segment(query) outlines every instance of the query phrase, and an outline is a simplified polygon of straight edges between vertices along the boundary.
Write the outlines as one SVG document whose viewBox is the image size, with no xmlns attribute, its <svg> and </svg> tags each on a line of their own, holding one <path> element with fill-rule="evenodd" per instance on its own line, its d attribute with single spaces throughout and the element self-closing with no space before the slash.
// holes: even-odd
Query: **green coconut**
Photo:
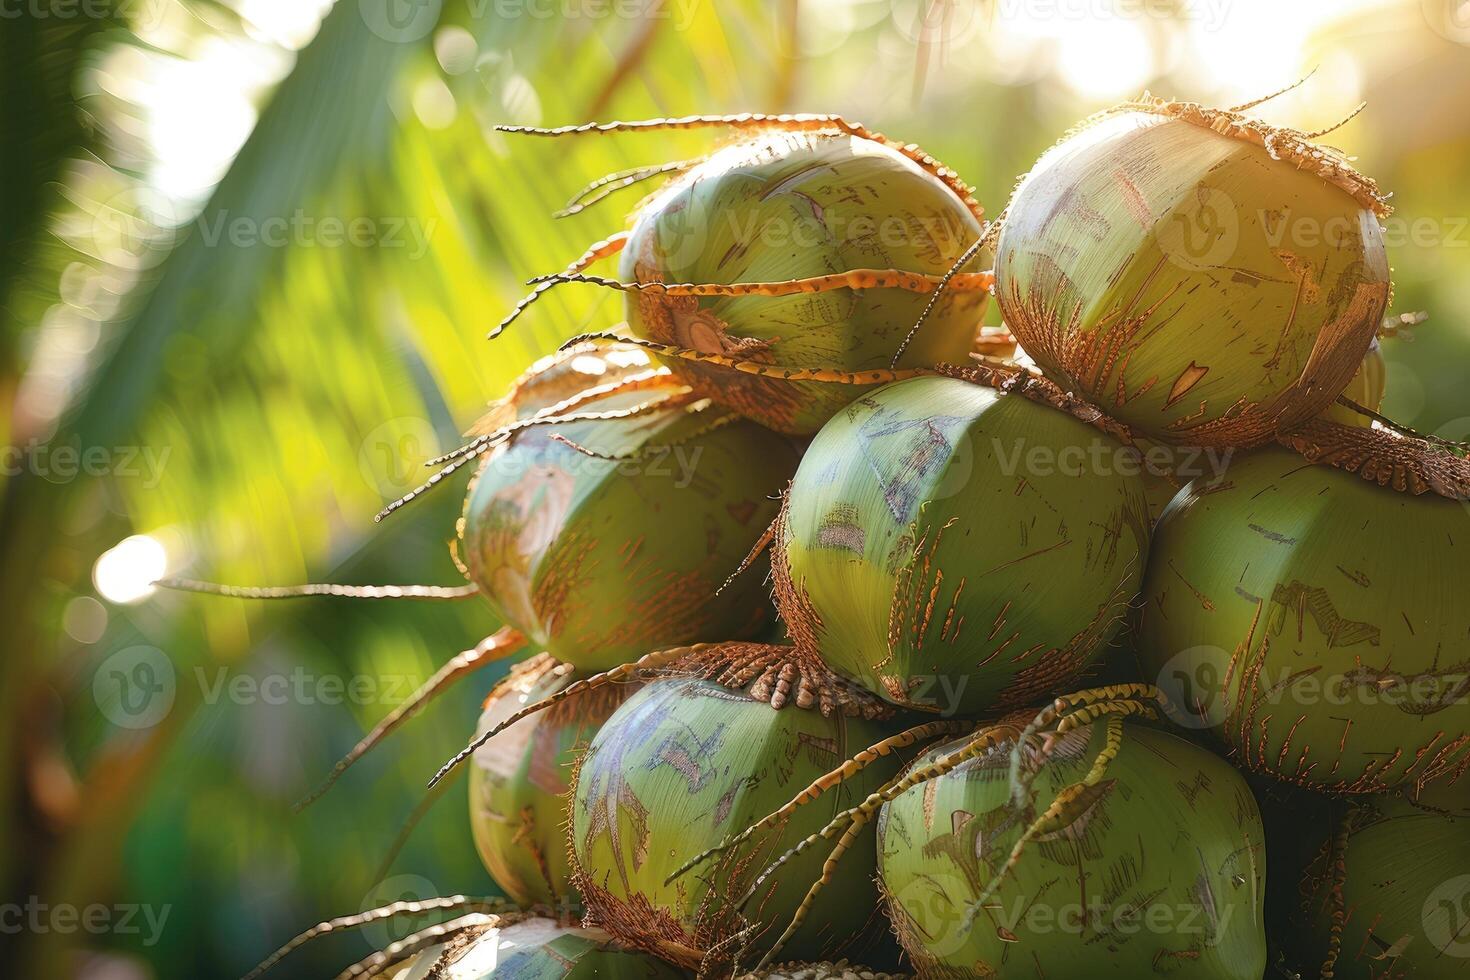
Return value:
<svg viewBox="0 0 1470 980">
<path fill-rule="evenodd" d="M 930 276 L 918 289 L 881 285 L 878 279 L 864 275 L 782 295 L 753 289 L 734 296 L 673 295 L 649 289 L 628 294 L 627 323 L 638 338 L 699 352 L 799 369 L 827 368 L 850 372 L 889 368 L 930 297 L 926 291 L 983 235 L 977 208 L 901 148 L 845 131 L 770 132 L 729 145 L 673 180 L 638 211 L 620 261 L 622 281 L 646 283 L 740 284 L 837 277 L 859 270 L 893 270 Z M 667 362 L 676 374 L 723 405 L 778 431 L 811 434 L 854 396 L 848 386 L 752 375 L 730 366 L 675 358 Z M 965 361 L 977 339 L 987 294 L 981 289 L 953 289 L 942 296 L 895 366 L 904 367 Z M 983 250 L 966 269 L 988 270 L 991 254 Z"/>
<path fill-rule="evenodd" d="M 1395 491 L 1329 466 L 1311 465 L 1287 449 L 1271 447 L 1235 457 L 1220 480 L 1194 480 L 1173 501 L 1154 532 L 1138 634 L 1143 670 L 1190 712 L 1190 724 L 1213 732 L 1242 767 L 1319 789 L 1351 793 L 1376 792 L 1406 783 L 1424 783 L 1470 766 L 1470 528 L 1470 511 L 1462 501 Z M 1342 429 L 1389 445 L 1409 442 L 1364 429 Z M 1342 450 L 1352 460 L 1371 454 L 1371 442 Z"/>
<path fill-rule="evenodd" d="M 506 895 L 523 907 L 559 907 L 577 902 L 565 845 L 572 771 L 581 750 L 636 686 L 624 684 L 607 686 L 576 702 L 567 702 L 518 721 L 477 749 L 469 764 L 469 812 L 474 844 L 487 870 Z M 519 665 L 489 694 L 476 732 L 485 732 L 526 705 L 563 690 L 577 678 L 571 667 L 543 653 Z"/>
<path fill-rule="evenodd" d="M 567 926 L 546 918 L 526 918 L 503 925 L 483 927 L 483 931 L 469 930 L 457 939 L 421 951 L 394 975 L 394 980 L 426 980 L 431 977 L 443 980 L 645 980 L 676 980 L 689 974 L 657 958 L 619 944 L 601 929 Z"/>
<path fill-rule="evenodd" d="M 779 526 L 773 559 L 781 617 L 798 646 L 816 651 L 833 670 L 905 708 L 974 716 L 1025 704 L 1062 689 L 1096 662 L 1119 629 L 1142 580 L 1150 522 L 1138 457 L 1106 434 L 1048 405 L 951 378 L 919 378 L 896 383 L 860 397 L 828 423 L 812 442 L 793 480 Z"/>
<path fill-rule="evenodd" d="M 716 597 L 717 588 L 740 564 L 776 514 L 772 499 L 796 467 L 797 453 L 787 440 L 748 421 L 714 411 L 666 372 L 649 368 L 645 359 L 637 378 L 623 376 L 610 383 L 603 374 L 590 373 L 576 405 L 551 416 L 582 420 L 527 426 L 488 450 L 469 490 L 459 526 L 458 552 L 468 575 L 501 618 L 558 659 L 584 670 L 605 669 L 653 649 L 704 639 L 741 637 L 759 629 L 767 614 L 758 576 L 741 578 Z M 588 367 L 620 352 L 578 353 Z"/>
<path fill-rule="evenodd" d="M 672 677 L 648 683 L 605 723 L 589 747 L 576 777 L 570 836 L 577 883 L 590 919 L 623 941 L 690 968 L 748 962 L 771 945 L 800 904 L 823 861 L 817 853 L 806 854 L 759 884 L 755 881 L 767 864 L 841 810 L 855 805 L 895 770 L 886 761 L 873 766 L 768 832 L 756 835 L 685 876 L 668 880 L 690 858 L 759 820 L 883 733 L 878 723 L 838 712 L 829 715 L 793 704 L 776 711 L 761 699 L 703 679 Z M 858 956 L 887 937 L 873 880 L 872 837 L 867 836 L 803 926 L 784 947 L 785 955 L 804 960 L 827 960 L 851 953 Z"/>
<path fill-rule="evenodd" d="M 1470 797 L 1462 794 L 1456 803 L 1391 795 L 1372 796 L 1346 809 L 1333 840 L 1324 847 L 1302 881 L 1301 917 L 1290 929 L 1309 975 L 1351 980 L 1447 980 L 1464 977 L 1470 969 Z"/>
<path fill-rule="evenodd" d="M 1348 384 L 1375 336 L 1389 296 L 1389 265 L 1378 219 L 1389 212 L 1373 181 L 1355 172 L 1342 155 L 1294 131 L 1269 126 L 1234 111 L 1144 97 L 1091 118 L 1041 158 L 1019 185 L 1007 209 L 996 248 L 996 295 L 1006 322 L 1026 350 L 1053 380 L 1149 438 L 1193 445 L 1250 446 L 1323 412 Z"/>
<path fill-rule="evenodd" d="M 1241 776 L 1219 757 L 1169 733 L 1115 718 L 1051 733 L 1045 742 L 1029 740 L 1019 762 L 1027 793 L 1017 803 L 1010 774 L 1020 726 L 1017 719 L 983 727 L 975 734 L 927 751 L 910 766 L 911 773 L 963 752 L 942 774 L 911 786 L 884 805 L 877 824 L 880 878 L 900 943 L 921 976 L 944 978 L 1031 976 L 1060 980 L 1171 975 L 1200 980 L 1260 980 L 1267 962 L 1262 913 L 1265 877 L 1264 837 L 1255 801 Z"/>
</svg>

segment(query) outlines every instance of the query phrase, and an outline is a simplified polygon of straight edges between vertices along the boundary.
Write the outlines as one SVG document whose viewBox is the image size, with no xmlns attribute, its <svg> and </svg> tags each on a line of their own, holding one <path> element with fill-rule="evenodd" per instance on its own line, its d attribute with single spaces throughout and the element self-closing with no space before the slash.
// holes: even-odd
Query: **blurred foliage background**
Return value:
<svg viewBox="0 0 1470 980">
<path fill-rule="evenodd" d="M 695 156 L 719 131 L 547 141 L 500 136 L 491 126 L 734 111 L 837 111 L 923 146 L 962 172 L 996 215 L 1018 175 L 1077 118 L 1142 90 L 1218 104 L 1240 103 L 1316 71 L 1303 87 L 1263 108 L 1268 119 L 1310 130 L 1332 124 L 1365 99 L 1369 108 L 1331 138 L 1396 195 L 1388 227 L 1398 312 L 1427 310 L 1429 322 L 1389 342 L 1388 414 L 1453 439 L 1470 436 L 1470 3 L 1446 0 L 613 0 L 28 0 L 6 7 L 0 47 L 0 400 L 6 448 L 0 486 L 0 593 L 6 630 L 0 713 L 5 963 L 20 977 L 235 977 L 305 924 L 397 897 L 492 890 L 469 842 L 463 784 L 452 786 L 389 863 L 391 846 L 437 765 L 465 740 L 496 669 L 465 683 L 300 815 L 290 810 L 337 758 L 435 667 L 497 626 L 478 603 L 303 601 L 275 604 L 152 593 L 147 583 L 164 572 L 240 582 L 456 583 L 448 551 L 459 492 L 447 487 L 378 527 L 372 521 L 525 365 L 567 335 L 619 320 L 617 300 L 574 286 L 555 293 L 494 344 L 483 338 L 535 274 L 555 270 L 622 223 L 636 191 L 559 222 L 549 215 L 589 179 L 623 167 Z M 387 940 L 373 929 L 301 950 L 280 975 L 328 976 Z"/>
</svg>

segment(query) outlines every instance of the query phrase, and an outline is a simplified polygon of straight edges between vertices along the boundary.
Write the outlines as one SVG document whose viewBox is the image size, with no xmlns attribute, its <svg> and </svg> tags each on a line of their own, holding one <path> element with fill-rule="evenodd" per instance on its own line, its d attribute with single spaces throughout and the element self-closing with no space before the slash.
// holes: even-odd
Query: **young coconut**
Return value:
<svg viewBox="0 0 1470 980">
<path fill-rule="evenodd" d="M 620 707 L 595 736 L 577 772 L 569 837 L 577 884 L 591 920 L 621 940 L 688 968 L 726 968 L 752 951 L 770 950 L 775 934 L 770 926 L 785 922 L 797 908 L 806 890 L 802 874 L 815 876 L 820 862 L 803 861 L 788 876 L 756 882 L 755 875 L 775 856 L 890 775 L 894 768 L 880 763 L 835 793 L 825 814 L 814 806 L 730 849 L 695 875 L 672 878 L 690 852 L 719 842 L 825 772 L 882 732 L 876 721 L 893 710 L 864 692 L 849 691 L 824 714 L 816 703 L 773 710 L 764 699 L 699 677 L 669 677 L 652 681 Z M 818 908 L 810 925 L 790 936 L 789 953 L 802 959 L 823 960 L 851 952 L 860 955 L 882 929 L 869 845 L 866 856 L 843 869 L 832 899 Z M 841 683 L 812 661 L 801 668 L 834 688 Z"/>
<path fill-rule="evenodd" d="M 1454 802 L 1390 794 L 1367 797 L 1346 807 L 1331 841 L 1322 850 L 1302 881 L 1302 916 L 1293 930 L 1303 953 L 1304 965 L 1317 969 L 1316 976 L 1346 980 L 1448 980 L 1465 976 L 1466 958 L 1470 956 L 1470 800 L 1462 791 Z"/>
<path fill-rule="evenodd" d="M 1142 668 L 1189 711 L 1192 727 L 1211 730 L 1242 767 L 1306 786 L 1339 793 L 1373 793 L 1404 784 L 1423 784 L 1470 767 L 1470 613 L 1464 601 L 1470 584 L 1470 464 L 1446 448 L 1384 431 L 1320 423 L 1296 447 L 1310 458 L 1334 465 L 1310 465 L 1298 454 L 1274 446 L 1235 457 L 1221 478 L 1194 480 L 1180 492 L 1156 528 L 1138 634 Z"/>
<path fill-rule="evenodd" d="M 602 929 L 567 926 L 546 918 L 524 918 L 504 924 L 487 924 L 462 931 L 447 942 L 421 951 L 392 977 L 396 980 L 559 980 L 678 980 L 688 974 L 657 958 L 619 944 Z"/>
<path fill-rule="evenodd" d="M 1087 980 L 1103 974 L 1137 978 L 1171 973 L 1203 980 L 1260 980 L 1267 962 L 1261 911 L 1265 880 L 1264 835 L 1255 802 L 1242 777 L 1220 758 L 1169 733 L 1123 720 L 1149 703 L 1129 698 L 1111 704 L 1085 697 L 1056 703 L 1079 709 L 1066 724 L 1045 716 L 1025 728 L 1010 719 L 929 751 L 912 763 L 902 792 L 885 802 L 877 824 L 881 881 L 900 942 L 922 976 L 963 978 L 1026 974 L 1057 980 Z"/>
<path fill-rule="evenodd" d="M 760 627 L 768 612 L 757 580 L 741 580 L 716 593 L 769 525 L 777 508 L 771 499 L 796 466 L 798 454 L 788 441 L 730 413 L 716 410 L 660 368 L 637 385 L 615 385 L 605 392 L 583 392 L 554 428 L 544 420 L 489 451 L 469 490 L 459 528 L 459 553 L 468 575 L 498 614 L 559 660 L 589 671 L 605 669 L 656 648 L 705 639 L 748 636 Z"/>
<path fill-rule="evenodd" d="M 577 903 L 565 846 L 572 770 L 580 753 L 611 714 L 636 688 L 632 684 L 606 686 L 580 702 L 565 703 L 516 723 L 476 751 L 469 765 L 469 805 L 471 830 L 480 858 L 500 888 L 520 906 L 556 908 Z M 516 666 L 488 697 L 477 730 L 484 733 L 520 708 L 566 688 L 576 678 L 572 668 L 542 653 Z"/>
<path fill-rule="evenodd" d="M 1332 129 L 1310 134 L 1270 126 L 1242 114 L 1265 99 L 1225 110 L 1145 96 L 1088 119 L 1041 158 L 1018 186 L 1003 218 L 996 251 L 996 295 L 1006 321 L 1022 346 L 1054 381 L 1151 439 L 1200 446 L 1252 446 L 1323 412 L 1349 382 L 1371 344 L 1389 297 L 1389 267 L 1379 220 L 1390 211 L 1373 181 L 1355 171 L 1340 152 L 1312 141 Z"/>
<path fill-rule="evenodd" d="M 1150 533 L 1141 459 L 1106 432 L 1030 398 L 949 377 L 904 380 L 860 397 L 830 421 L 812 442 L 795 475 L 778 524 L 772 562 L 781 617 L 798 647 L 815 651 L 833 670 L 902 707 L 970 716 L 1026 705 L 1063 689 L 1096 661 L 1118 629 L 1141 583 Z"/>
<path fill-rule="evenodd" d="M 539 135 L 724 126 L 742 137 L 702 159 L 612 175 L 621 184 L 674 172 L 673 180 L 638 207 L 631 230 L 595 246 L 560 275 L 545 277 L 492 337 L 553 283 L 582 281 L 628 292 L 627 319 L 632 336 L 660 353 L 677 376 L 721 405 L 783 433 L 813 433 L 852 397 L 852 391 L 824 380 L 891 381 L 893 368 L 964 362 L 977 342 L 990 279 L 982 210 L 956 175 L 912 144 L 903 144 L 831 115 L 746 115 L 600 124 L 544 129 L 503 126 L 501 130 Z M 948 287 L 921 335 L 908 329 L 941 279 Z M 620 251 L 620 280 L 582 274 L 593 262 Z"/>
<path fill-rule="evenodd" d="M 325 594 L 372 598 L 484 598 L 507 626 L 477 647 L 454 658 L 407 701 L 395 709 L 340 762 L 314 799 L 374 744 L 458 678 L 534 643 L 577 669 L 600 670 L 652 649 L 712 637 L 744 637 L 758 631 L 770 615 L 758 581 L 744 580 L 719 588 L 768 528 L 778 508 L 772 499 L 793 472 L 799 455 L 788 440 L 700 399 L 640 350 L 624 345 L 596 348 L 583 343 L 537 363 L 485 417 L 468 444 L 433 461 L 444 469 L 380 513 L 380 521 L 470 463 L 481 459 L 458 524 L 457 557 L 470 584 L 464 587 L 311 585 L 281 588 L 245 588 L 179 580 L 162 583 L 180 588 L 248 598 L 282 598 Z"/>
</svg>

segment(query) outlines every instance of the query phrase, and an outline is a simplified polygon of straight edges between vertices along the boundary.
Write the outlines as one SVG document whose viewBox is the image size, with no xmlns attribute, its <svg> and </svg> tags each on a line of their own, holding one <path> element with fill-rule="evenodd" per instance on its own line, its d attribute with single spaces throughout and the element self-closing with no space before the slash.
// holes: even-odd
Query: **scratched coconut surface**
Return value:
<svg viewBox="0 0 1470 980">
<path fill-rule="evenodd" d="M 1245 139 L 1222 135 L 1195 123 L 1146 112 L 1127 112 L 1104 118 L 1044 154 L 1013 197 L 997 247 L 997 300 L 1024 347 L 1044 370 L 1113 416 L 1156 438 L 1205 445 L 1261 442 L 1278 425 L 1302 420 L 1321 411 L 1348 382 L 1374 337 L 1388 298 L 1388 262 L 1372 199 L 1357 200 L 1339 186 Z"/>
<path fill-rule="evenodd" d="M 470 759 L 469 794 L 470 825 L 478 853 L 496 883 L 519 905 L 556 907 L 560 899 L 579 902 L 571 885 L 565 833 L 572 770 L 580 751 L 636 686 L 618 683 L 520 720 L 479 748 Z M 519 665 L 492 691 L 479 721 L 477 736 L 524 707 L 564 689 L 576 678 L 570 667 L 541 654 Z"/>
<path fill-rule="evenodd" d="M 1144 590 L 1140 651 L 1147 676 L 1154 676 L 1224 742 L 1240 765 L 1320 789 L 1365 793 L 1460 772 L 1470 763 L 1470 665 L 1470 608 L 1465 603 L 1470 565 L 1470 510 L 1461 501 L 1393 492 L 1329 467 L 1308 465 L 1287 450 L 1269 448 L 1235 458 L 1219 483 L 1195 481 L 1174 500 L 1158 526 Z M 1387 560 L 1408 553 L 1407 565 Z"/>
<path fill-rule="evenodd" d="M 1319 855 L 1302 883 L 1302 932 L 1287 934 L 1304 948 L 1304 966 L 1321 966 L 1324 977 L 1330 966 L 1337 980 L 1450 980 L 1464 976 L 1470 944 L 1470 799 L 1453 809 L 1412 803 L 1396 796 L 1378 796 L 1365 801 L 1346 816 L 1345 837 Z M 1333 933 L 1340 929 L 1340 949 L 1333 955 Z"/>
<path fill-rule="evenodd" d="M 1122 446 L 1064 412 L 953 379 L 924 378 L 897 383 L 857 399 L 823 428 L 805 455 L 791 489 L 775 560 L 783 617 L 798 644 L 812 644 L 831 667 L 894 702 L 928 710 L 956 710 L 972 714 L 1024 704 L 1061 688 L 1096 657 L 1117 630 L 1142 577 L 1150 529 L 1142 478 L 1117 464 Z M 1096 457 L 1107 463 L 1082 481 L 1074 471 Z"/>
<path fill-rule="evenodd" d="M 979 222 L 955 191 L 898 152 L 871 140 L 828 134 L 784 132 L 728 145 L 660 191 L 640 212 L 620 262 L 622 279 L 676 283 L 776 282 L 867 269 L 891 269 L 942 276 L 981 235 Z M 891 288 L 839 289 L 777 297 L 671 297 L 645 293 L 628 296 L 628 321 L 635 333 L 649 340 L 792 367 L 829 367 L 846 370 L 885 368 L 929 298 L 927 294 Z M 763 378 L 716 366 L 671 360 L 670 367 L 731 408 L 780 431 L 811 433 L 855 394 L 850 386 Z M 899 366 L 965 361 L 979 329 L 986 293 L 954 291 L 943 297 Z M 984 252 L 966 271 L 988 269 L 991 255 Z"/>
<path fill-rule="evenodd" d="M 875 723 L 789 706 L 781 711 L 705 680 L 667 679 L 649 684 L 627 702 L 601 730 L 588 749 L 577 776 L 570 834 L 582 894 L 595 921 L 623 940 L 649 946 L 663 940 L 662 953 L 696 967 L 699 955 L 737 931 L 734 905 L 761 871 L 796 842 L 822 828 L 837 812 L 856 805 L 896 771 L 896 764 L 884 759 L 797 812 L 784 824 L 667 885 L 663 880 L 694 855 L 740 831 L 787 802 L 812 781 L 887 734 Z M 856 937 L 883 940 L 888 933 L 881 920 L 870 921 L 876 910 L 873 837 L 865 834 L 850 851 L 804 925 L 782 951 L 783 958 L 820 960 L 855 954 L 847 944 Z M 765 926 L 750 941 L 751 952 L 775 941 L 820 871 L 826 851 L 816 847 L 794 860 L 762 887 L 746 912 Z"/>
<path fill-rule="evenodd" d="M 1025 767 L 1034 772 L 1035 809 L 1024 813 L 1010 806 L 1009 771 L 1014 727 L 994 746 L 940 777 L 915 786 L 884 806 L 878 824 L 880 874 L 900 941 L 922 975 L 949 978 L 1005 976 L 1179 976 L 1215 980 L 1259 980 L 1267 964 L 1262 913 L 1265 878 L 1264 836 L 1256 803 L 1242 777 L 1222 759 L 1173 735 L 1138 725 L 1125 724 L 1119 750 L 1099 780 L 1075 793 L 1106 743 L 1106 724 L 1098 723 L 1057 736 L 1050 759 L 1038 769 L 1031 753 Z M 959 929 L 969 905 L 1002 869 L 1026 826 L 1057 799 L 1075 792 L 987 901 L 968 932 Z M 930 750 L 913 763 L 913 769 L 967 745 L 964 738 Z"/>
<path fill-rule="evenodd" d="M 557 657 L 586 669 L 606 669 L 661 647 L 701 639 L 727 639 L 749 634 L 765 617 L 759 577 L 749 575 L 711 599 L 776 514 L 772 500 L 794 469 L 797 454 L 785 439 L 744 420 L 708 431 L 712 416 L 674 402 L 671 406 L 624 419 L 586 421 L 527 429 L 487 456 L 468 493 L 461 525 L 460 557 L 496 611 Z M 631 410 L 660 395 L 676 395 L 686 389 L 666 377 L 660 387 L 610 391 L 579 408 L 589 413 Z M 632 459 L 595 459 L 553 438 L 554 434 L 606 455 L 645 453 Z"/>
</svg>

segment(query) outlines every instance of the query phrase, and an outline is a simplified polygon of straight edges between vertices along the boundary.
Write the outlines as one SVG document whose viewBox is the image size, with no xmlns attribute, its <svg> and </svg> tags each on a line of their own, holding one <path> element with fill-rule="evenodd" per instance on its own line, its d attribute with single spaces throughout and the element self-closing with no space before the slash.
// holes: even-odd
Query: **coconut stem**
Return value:
<svg viewBox="0 0 1470 980">
<path fill-rule="evenodd" d="M 399 916 L 423 916 L 433 912 L 449 910 L 493 914 L 512 908 L 504 899 L 490 898 L 473 898 L 463 895 L 457 895 L 414 901 L 398 901 L 356 914 L 326 920 L 292 938 L 244 976 L 241 980 L 254 980 L 296 949 L 321 935 L 359 927 Z"/>
<path fill-rule="evenodd" d="M 374 517 L 375 523 L 383 520 L 433 488 L 468 463 L 511 438 L 515 433 L 531 427 L 589 421 L 609 421 L 636 417 L 653 411 L 680 408 L 699 400 L 686 390 L 650 399 L 627 409 L 557 415 L 540 414 L 511 424 L 491 434 L 482 436 L 448 455 L 454 460 L 420 485 L 389 504 Z"/>
<path fill-rule="evenodd" d="M 741 908 L 752 899 L 762 884 L 779 868 L 821 840 L 829 840 L 852 822 L 859 819 L 865 823 L 873 817 L 883 805 L 916 786 L 948 773 L 960 764 L 1013 738 L 1018 731 L 1012 723 L 1001 722 L 978 731 L 973 739 L 960 749 L 886 783 L 867 797 L 863 802 L 839 813 L 822 829 L 801 841 L 779 857 L 760 874 L 736 906 Z M 815 896 L 809 893 L 808 900 Z"/>
<path fill-rule="evenodd" d="M 289 586 L 250 587 L 229 585 L 185 578 L 166 578 L 157 580 L 152 585 L 170 590 L 248 599 L 276 599 L 321 596 L 344 597 L 363 599 L 414 599 L 447 601 L 468 598 L 479 594 L 478 586 L 471 584 L 456 586 L 408 585 L 358 586 L 327 583 L 314 583 Z"/>
<path fill-rule="evenodd" d="M 850 371 L 827 367 L 807 368 L 791 368 L 645 340 L 614 331 L 595 331 L 574 336 L 562 345 L 563 350 L 584 342 L 601 340 L 633 345 L 667 358 L 675 358 L 730 368 L 745 373 L 787 381 L 809 381 L 858 385 L 884 384 L 919 376 L 952 376 L 965 369 L 943 365 L 925 368 L 881 369 Z"/>
<path fill-rule="evenodd" d="M 1329 899 L 1331 903 L 1328 948 L 1320 974 L 1321 980 L 1331 980 L 1335 975 L 1335 965 L 1340 955 L 1343 931 L 1346 919 L 1346 911 L 1343 889 L 1346 876 L 1346 851 L 1350 830 L 1350 810 L 1341 816 L 1330 845 L 1330 865 L 1327 871 L 1331 877 Z"/>
<path fill-rule="evenodd" d="M 665 454 L 692 441 L 742 420 L 743 416 L 733 412 L 723 414 L 674 441 L 657 445 L 646 445 L 620 452 L 607 452 L 592 449 L 558 433 L 553 433 L 550 438 L 567 446 L 580 454 L 596 459 L 608 461 L 622 461 L 642 458 L 656 454 Z M 708 410 L 712 403 L 707 399 L 703 399 L 690 405 L 686 411 L 692 414 Z"/>
<path fill-rule="evenodd" d="M 466 930 L 501 924 L 505 920 L 498 914 L 471 913 L 420 930 L 356 963 L 340 973 L 334 980 L 353 980 L 378 976 L 394 965 L 424 948 L 454 936 Z"/>
<path fill-rule="evenodd" d="M 739 130 L 816 131 L 831 129 L 884 145 L 906 157 L 946 185 L 965 205 L 977 221 L 984 221 L 983 209 L 974 198 L 972 189 L 952 170 L 914 144 L 901 143 L 862 125 L 833 114 L 780 114 L 745 113 L 728 115 L 705 115 L 603 123 L 591 123 L 550 128 L 518 126 L 496 126 L 502 132 L 550 137 L 577 134 L 702 128 L 724 126 Z"/>
<path fill-rule="evenodd" d="M 575 260 L 566 267 L 563 274 L 575 274 L 583 271 L 599 260 L 617 254 L 623 250 L 629 237 L 629 232 L 619 232 L 588 247 L 582 256 Z M 556 284 L 555 281 L 534 281 L 536 287 L 518 302 L 511 312 L 505 316 L 499 324 L 489 332 L 488 339 L 495 339 L 502 333 L 531 305 Z"/>
<path fill-rule="evenodd" d="M 677 663 L 692 653 L 721 646 L 707 643 L 673 648 L 651 653 L 634 662 L 621 665 L 586 679 L 577 681 L 558 692 L 523 708 L 474 739 L 442 766 L 428 782 L 428 788 L 432 788 L 451 771 L 491 739 L 522 719 L 561 702 L 610 684 L 630 680 L 641 671 L 652 671 Z"/>
<path fill-rule="evenodd" d="M 890 288 L 922 293 L 938 291 L 946 287 L 961 291 L 986 291 L 994 284 L 991 273 L 973 273 L 957 275 L 957 268 L 974 256 L 967 252 L 967 257 L 942 277 L 902 270 L 867 268 L 818 276 L 776 281 L 729 283 L 667 283 L 656 281 L 622 281 L 600 276 L 577 273 L 560 273 L 537 277 L 530 282 L 546 287 L 560 283 L 580 283 L 596 285 L 622 292 L 635 292 L 678 297 L 734 297 L 751 296 L 774 297 L 825 292 L 843 288 L 857 289 Z"/>
<path fill-rule="evenodd" d="M 555 218 L 562 218 L 577 214 L 601 201 L 617 191 L 647 179 L 664 174 L 680 173 L 702 162 L 706 157 L 696 157 L 689 159 L 669 162 L 662 164 L 624 169 L 606 175 L 591 182 L 569 200 L 563 208 L 553 213 Z"/>
<path fill-rule="evenodd" d="M 294 809 L 299 811 L 309 805 L 329 790 L 346 770 L 406 720 L 416 714 L 426 705 L 459 679 L 487 664 L 513 655 L 523 649 L 527 641 L 525 635 L 506 625 L 471 649 L 461 652 L 447 662 L 404 702 L 387 715 L 334 766 L 332 771 L 318 788 L 295 805 Z"/>
<path fill-rule="evenodd" d="M 1011 752 L 1009 779 L 1012 806 L 1026 806 L 1030 782 L 1021 775 L 1021 764 L 1028 742 L 1039 734 L 1043 737 L 1042 754 L 1049 754 L 1054 737 L 1106 715 L 1157 717 L 1159 712 L 1168 713 L 1170 704 L 1162 691 L 1153 684 L 1128 683 L 1085 690 L 1057 698 L 1039 713 L 1020 733 Z"/>
<path fill-rule="evenodd" d="M 1035 819 L 1016 842 L 1001 869 L 967 908 L 961 926 L 961 933 L 968 932 L 979 912 L 1017 865 L 1027 847 L 1038 838 L 1062 832 L 1075 821 L 1079 812 L 1085 810 L 1093 801 L 1092 791 L 1100 783 L 1121 748 L 1123 736 L 1123 714 L 1116 714 L 1108 718 L 1104 747 L 1083 779 L 1062 789 L 1041 816 Z M 1018 738 L 1017 750 L 1023 743 Z"/>
<path fill-rule="evenodd" d="M 961 288 L 958 284 L 961 280 L 960 271 L 994 237 L 991 230 L 998 226 L 991 225 L 986 227 L 981 236 L 964 251 L 960 257 L 939 280 L 920 315 L 911 327 L 896 350 L 890 362 L 890 367 L 897 368 L 899 361 L 933 311 L 946 289 Z M 995 279 L 994 273 L 979 273 L 962 277 L 983 283 L 986 290 L 993 288 Z"/>
<path fill-rule="evenodd" d="M 973 723 L 960 721 L 937 721 L 919 725 L 880 741 L 858 753 L 837 768 L 817 778 L 787 803 L 734 836 L 692 858 L 665 879 L 667 885 L 702 863 L 743 843 L 756 833 L 774 826 L 790 816 L 800 807 L 813 801 L 880 759 L 918 742 L 944 735 L 957 735 L 973 729 Z"/>
</svg>

